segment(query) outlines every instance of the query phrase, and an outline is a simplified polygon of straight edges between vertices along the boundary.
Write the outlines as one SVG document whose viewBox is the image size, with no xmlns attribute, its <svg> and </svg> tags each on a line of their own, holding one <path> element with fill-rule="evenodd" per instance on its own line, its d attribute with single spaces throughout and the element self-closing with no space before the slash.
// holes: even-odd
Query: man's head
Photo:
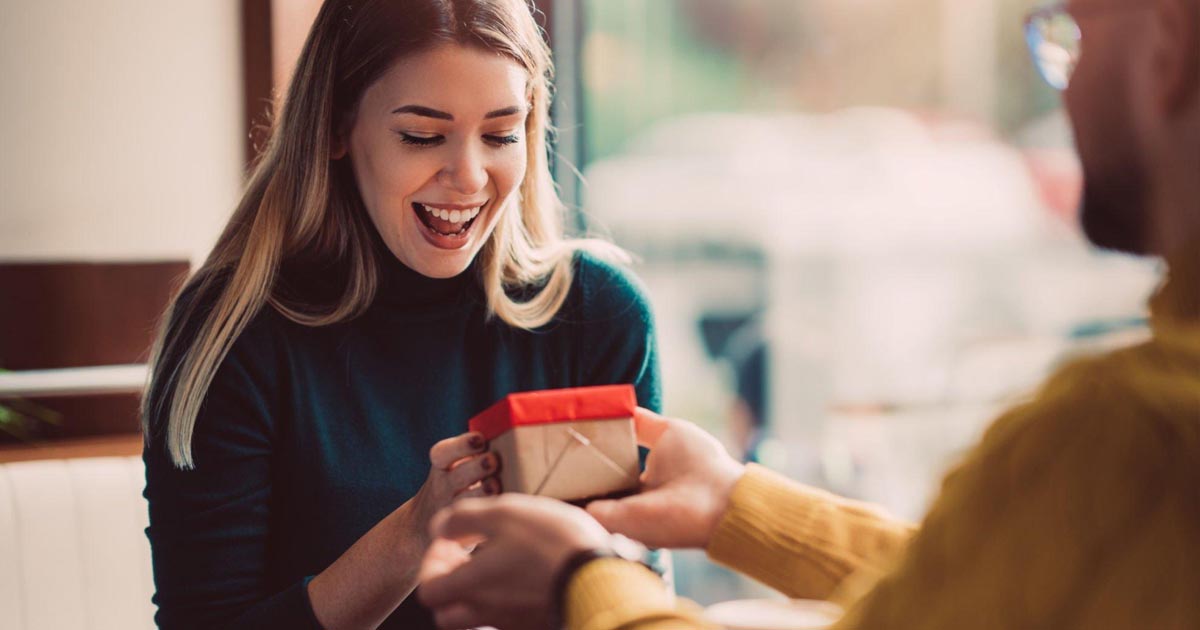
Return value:
<svg viewBox="0 0 1200 630">
<path fill-rule="evenodd" d="M 1072 120 L 1086 179 L 1081 222 L 1090 240 L 1101 247 L 1141 254 L 1167 254 L 1200 229 L 1200 0 L 1070 0 L 1068 8 L 1080 26 L 1082 53 L 1064 97 Z"/>
</svg>

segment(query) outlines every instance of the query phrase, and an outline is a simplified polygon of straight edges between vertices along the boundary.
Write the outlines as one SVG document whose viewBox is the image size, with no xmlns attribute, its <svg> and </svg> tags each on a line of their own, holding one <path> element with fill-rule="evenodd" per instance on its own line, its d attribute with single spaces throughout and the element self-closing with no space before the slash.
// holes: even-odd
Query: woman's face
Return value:
<svg viewBox="0 0 1200 630">
<path fill-rule="evenodd" d="M 527 163 L 525 123 L 528 112 L 526 89 L 528 77 L 524 69 L 511 59 L 472 48 L 449 44 L 401 59 L 364 92 L 345 146 L 334 157 L 349 153 L 359 190 L 371 219 L 391 252 L 408 267 L 430 278 L 450 278 L 463 272 L 486 242 L 524 179 Z"/>
</svg>

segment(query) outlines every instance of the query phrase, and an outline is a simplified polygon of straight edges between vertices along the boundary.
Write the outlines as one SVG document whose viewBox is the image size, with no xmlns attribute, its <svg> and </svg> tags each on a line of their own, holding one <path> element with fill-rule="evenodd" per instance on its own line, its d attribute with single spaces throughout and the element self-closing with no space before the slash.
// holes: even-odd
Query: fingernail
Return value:
<svg viewBox="0 0 1200 630">
<path fill-rule="evenodd" d="M 494 467 L 494 463 L 491 457 L 485 456 L 481 463 L 481 468 L 486 472 L 490 472 Z"/>
<path fill-rule="evenodd" d="M 484 445 L 483 437 L 477 434 L 471 437 L 468 442 L 470 447 L 477 450 L 482 448 Z"/>
<path fill-rule="evenodd" d="M 499 493 L 500 488 L 498 482 L 494 480 L 488 480 L 485 484 L 486 493 L 489 495 L 494 495 Z"/>
</svg>

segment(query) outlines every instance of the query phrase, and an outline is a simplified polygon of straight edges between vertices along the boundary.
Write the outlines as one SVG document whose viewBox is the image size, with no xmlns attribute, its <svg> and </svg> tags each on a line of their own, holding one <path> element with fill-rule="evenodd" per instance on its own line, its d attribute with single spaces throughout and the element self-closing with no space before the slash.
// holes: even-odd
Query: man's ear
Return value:
<svg viewBox="0 0 1200 630">
<path fill-rule="evenodd" d="M 1163 112 L 1168 115 L 1177 115 L 1200 102 L 1200 9 L 1195 0 L 1160 0 L 1156 3 L 1156 40 L 1153 55 L 1154 71 L 1159 77 L 1156 99 Z"/>
</svg>

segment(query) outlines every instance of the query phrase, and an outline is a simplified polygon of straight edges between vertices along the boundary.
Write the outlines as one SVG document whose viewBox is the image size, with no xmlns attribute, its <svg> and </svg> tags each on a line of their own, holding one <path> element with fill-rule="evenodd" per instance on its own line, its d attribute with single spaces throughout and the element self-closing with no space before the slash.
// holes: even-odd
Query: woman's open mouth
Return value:
<svg viewBox="0 0 1200 630">
<path fill-rule="evenodd" d="M 414 202 L 412 207 L 422 225 L 427 229 L 426 235 L 436 247 L 452 248 L 462 244 L 466 239 L 479 216 L 482 212 L 483 205 L 465 208 L 457 208 L 441 207 Z"/>
</svg>

